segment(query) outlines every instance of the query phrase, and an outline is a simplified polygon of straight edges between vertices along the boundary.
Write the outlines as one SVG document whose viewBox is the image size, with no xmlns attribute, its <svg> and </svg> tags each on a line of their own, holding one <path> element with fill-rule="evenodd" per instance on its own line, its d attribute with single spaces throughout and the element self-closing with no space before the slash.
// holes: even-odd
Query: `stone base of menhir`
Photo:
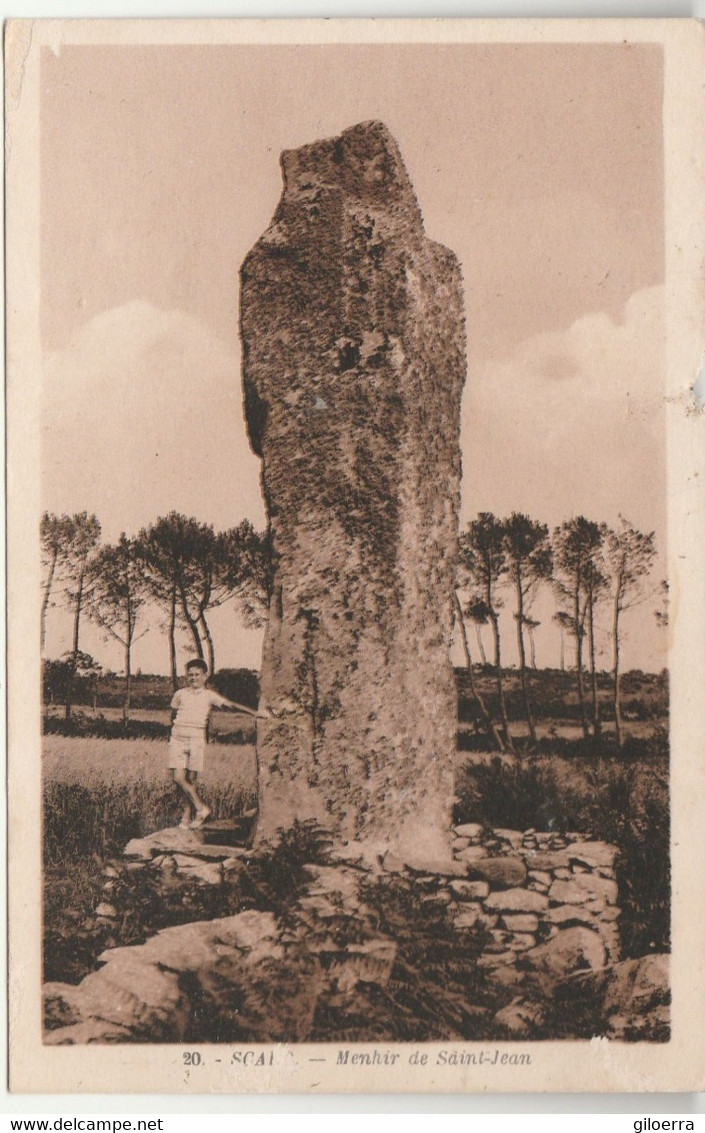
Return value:
<svg viewBox="0 0 705 1133">
<path fill-rule="evenodd" d="M 285 927 L 271 913 L 250 909 L 225 918 L 165 929 L 141 946 L 110 949 L 100 956 L 101 967 L 76 986 L 53 983 L 44 987 L 49 1025 L 44 1041 L 52 1045 L 93 1042 L 182 1041 L 190 1036 L 201 987 L 207 989 L 218 979 L 234 989 L 241 985 L 265 1017 L 278 997 L 271 994 L 278 969 L 286 976 L 292 956 L 300 963 L 302 946 L 306 954 L 307 1014 L 283 998 L 271 1023 L 271 1041 L 306 1041 L 320 997 L 344 1005 L 361 983 L 385 987 L 393 980 L 398 944 L 366 921 L 364 886 L 388 878 L 405 887 L 419 909 L 441 908 L 457 929 L 459 955 L 468 945 L 467 929 L 483 929 L 486 943 L 476 963 L 496 1006 L 475 1008 L 488 1038 L 550 1038 L 550 1011 L 558 1000 L 592 1005 L 598 1034 L 624 1041 L 667 1035 L 669 1017 L 668 958 L 660 954 L 620 961 L 618 886 L 613 871 L 618 848 L 580 835 L 491 829 L 470 823 L 453 828 L 454 862 L 441 872 L 422 872 L 387 853 L 371 865 L 351 843 L 330 856 L 328 864 L 305 866 L 309 881 Z M 176 875 L 213 886 L 247 868 L 253 856 L 247 849 L 205 844 L 188 831 L 166 830 L 128 844 L 126 869 L 153 869 L 167 879 Z M 363 930 L 345 945 L 334 930 L 343 914 Z M 106 901 L 95 910 L 99 917 L 118 918 L 119 912 Z"/>
</svg>

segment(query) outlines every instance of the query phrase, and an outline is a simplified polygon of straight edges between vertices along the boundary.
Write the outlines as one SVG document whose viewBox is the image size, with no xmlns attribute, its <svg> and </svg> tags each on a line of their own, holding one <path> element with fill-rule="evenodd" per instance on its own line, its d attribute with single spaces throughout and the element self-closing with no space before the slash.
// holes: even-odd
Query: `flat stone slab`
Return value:
<svg viewBox="0 0 705 1133">
<path fill-rule="evenodd" d="M 513 888 L 503 891 L 491 893 L 486 899 L 484 903 L 486 909 L 503 913 L 540 913 L 547 909 L 549 904 L 548 897 L 535 891 L 522 888 Z"/>
<path fill-rule="evenodd" d="M 484 834 L 484 827 L 478 823 L 466 823 L 454 827 L 454 831 L 456 835 L 462 838 L 465 837 L 471 839 L 478 839 Z"/>
<path fill-rule="evenodd" d="M 534 871 L 551 871 L 561 868 L 569 868 L 570 864 L 570 860 L 567 851 L 564 850 L 543 852 L 543 851 L 525 852 L 525 859 L 529 870 Z"/>
<path fill-rule="evenodd" d="M 218 861 L 237 856 L 235 846 L 226 844 L 215 844 L 207 845 L 204 840 L 203 830 L 191 830 L 174 827 L 159 831 L 142 838 L 133 839 L 128 843 L 123 852 L 125 857 L 148 861 L 161 854 L 181 853 L 202 859 Z M 243 847 L 242 854 L 246 852 Z"/>
<path fill-rule="evenodd" d="M 602 841 L 582 841 L 571 844 L 567 851 L 571 861 L 577 861 L 593 868 L 598 867 L 611 868 L 619 852 L 619 847 Z"/>
</svg>

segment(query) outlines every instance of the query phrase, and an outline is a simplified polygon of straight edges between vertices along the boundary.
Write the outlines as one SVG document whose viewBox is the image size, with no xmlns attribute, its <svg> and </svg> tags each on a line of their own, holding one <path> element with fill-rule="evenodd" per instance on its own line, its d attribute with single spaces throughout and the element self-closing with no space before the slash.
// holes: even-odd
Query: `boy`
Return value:
<svg viewBox="0 0 705 1133">
<path fill-rule="evenodd" d="M 200 659 L 191 659 L 185 666 L 187 685 L 176 692 L 171 702 L 172 716 L 172 727 L 169 745 L 169 764 L 175 784 L 186 800 L 180 827 L 186 829 L 200 829 L 211 814 L 210 808 L 203 802 L 196 789 L 197 777 L 203 766 L 207 726 L 211 710 L 215 707 L 226 707 L 256 716 L 260 714 L 247 707 L 231 701 L 205 686 L 208 673 L 207 663 Z"/>
</svg>

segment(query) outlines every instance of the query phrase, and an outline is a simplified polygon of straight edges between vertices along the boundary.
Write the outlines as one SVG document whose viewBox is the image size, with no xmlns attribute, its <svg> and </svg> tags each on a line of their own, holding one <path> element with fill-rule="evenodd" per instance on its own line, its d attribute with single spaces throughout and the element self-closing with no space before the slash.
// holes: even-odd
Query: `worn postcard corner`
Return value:
<svg viewBox="0 0 705 1133">
<path fill-rule="evenodd" d="M 84 1093 L 691 1091 L 705 1088 L 703 939 L 705 824 L 702 675 L 705 449 L 696 385 L 704 357 L 702 24 L 695 20 L 76 21 L 11 21 L 5 26 L 7 195 L 10 994 L 11 1085 L 14 1091 Z"/>
</svg>

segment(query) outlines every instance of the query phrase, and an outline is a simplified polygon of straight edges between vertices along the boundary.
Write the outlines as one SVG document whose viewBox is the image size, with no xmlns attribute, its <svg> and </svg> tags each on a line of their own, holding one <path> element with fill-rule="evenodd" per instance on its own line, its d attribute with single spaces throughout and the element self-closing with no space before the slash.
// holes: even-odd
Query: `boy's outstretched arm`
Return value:
<svg viewBox="0 0 705 1133">
<path fill-rule="evenodd" d="M 265 718 L 271 718 L 271 713 L 265 709 L 259 709 L 255 710 L 249 707 L 225 698 L 222 698 L 227 702 L 224 706 L 250 715 L 254 717 Z"/>
</svg>

